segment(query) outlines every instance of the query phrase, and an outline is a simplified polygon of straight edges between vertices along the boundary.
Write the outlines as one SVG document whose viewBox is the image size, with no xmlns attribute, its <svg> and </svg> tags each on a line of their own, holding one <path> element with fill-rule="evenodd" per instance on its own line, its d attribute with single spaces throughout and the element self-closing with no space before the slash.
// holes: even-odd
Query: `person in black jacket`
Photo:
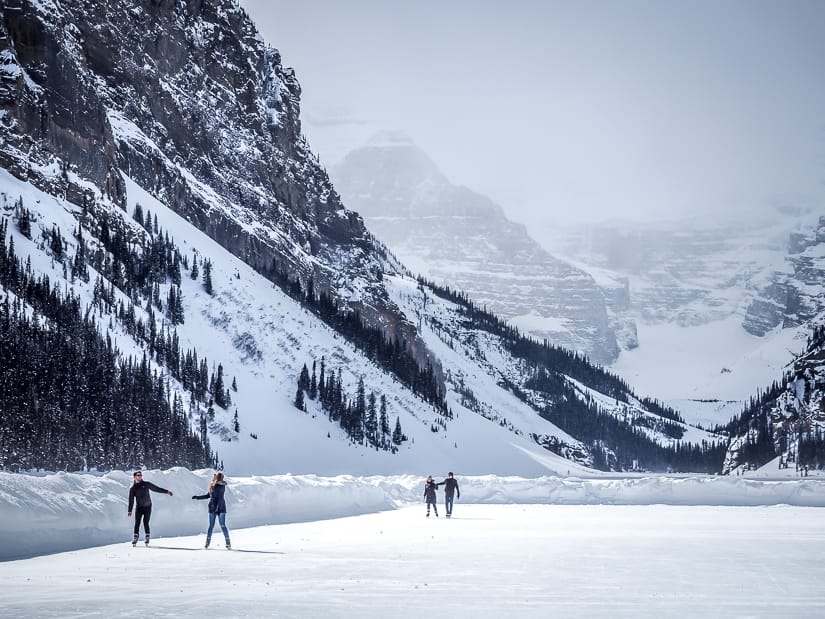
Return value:
<svg viewBox="0 0 825 619">
<path fill-rule="evenodd" d="M 133 473 L 133 485 L 130 489 L 129 494 L 127 517 L 131 517 L 134 505 L 136 505 L 134 530 L 132 544 L 134 547 L 138 541 L 140 524 L 142 518 L 145 534 L 145 544 L 148 546 L 150 539 L 150 529 L 149 524 L 152 508 L 152 503 L 150 495 L 150 490 L 156 492 L 163 493 L 173 497 L 172 491 L 161 488 L 150 482 L 143 480 L 142 472 L 138 470 Z"/>
<path fill-rule="evenodd" d="M 460 492 L 457 480 L 454 477 L 453 472 L 449 472 L 447 479 L 437 484 L 437 486 L 445 485 L 445 499 L 446 517 L 450 519 L 453 506 L 453 499 L 454 495 L 460 499 Z"/>
<path fill-rule="evenodd" d="M 209 526 L 205 544 L 205 548 L 209 547 L 216 518 L 218 519 L 225 538 L 226 549 L 231 549 L 231 544 L 228 530 L 225 523 L 226 514 L 227 510 L 224 496 L 226 487 L 223 472 L 216 472 L 205 495 L 193 495 L 192 499 L 198 500 L 209 499 L 208 509 L 209 515 Z"/>
<path fill-rule="evenodd" d="M 438 517 L 436 502 L 437 502 L 436 494 L 437 486 L 431 475 L 427 477 L 425 484 L 424 496 L 427 506 L 427 511 L 426 516 L 429 517 L 430 513 L 430 507 L 432 506 L 436 517 Z"/>
</svg>

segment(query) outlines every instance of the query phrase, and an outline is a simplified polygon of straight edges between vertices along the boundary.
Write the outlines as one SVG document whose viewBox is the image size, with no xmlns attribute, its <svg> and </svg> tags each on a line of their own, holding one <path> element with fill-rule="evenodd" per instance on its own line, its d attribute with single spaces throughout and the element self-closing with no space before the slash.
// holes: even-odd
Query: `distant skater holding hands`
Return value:
<svg viewBox="0 0 825 619">
<path fill-rule="evenodd" d="M 209 485 L 207 494 L 201 495 L 193 495 L 191 499 L 198 500 L 202 500 L 209 499 L 208 509 L 209 515 L 209 525 L 205 544 L 205 548 L 209 548 L 216 518 L 217 518 L 225 538 L 225 543 L 226 549 L 231 549 L 231 544 L 228 530 L 225 522 L 227 509 L 224 496 L 226 488 L 226 484 L 223 472 L 218 472 L 213 475 L 213 479 Z"/>
<path fill-rule="evenodd" d="M 436 504 L 437 500 L 436 494 L 437 486 L 431 475 L 427 477 L 425 484 L 424 496 L 427 506 L 427 511 L 426 516 L 430 517 L 430 507 L 432 507 L 436 517 L 438 517 L 437 508 Z"/>
<path fill-rule="evenodd" d="M 457 480 L 454 477 L 454 473 L 449 471 L 447 479 L 437 484 L 437 486 L 445 485 L 445 501 L 446 517 L 451 518 L 454 496 L 460 499 L 460 492 Z"/>
</svg>

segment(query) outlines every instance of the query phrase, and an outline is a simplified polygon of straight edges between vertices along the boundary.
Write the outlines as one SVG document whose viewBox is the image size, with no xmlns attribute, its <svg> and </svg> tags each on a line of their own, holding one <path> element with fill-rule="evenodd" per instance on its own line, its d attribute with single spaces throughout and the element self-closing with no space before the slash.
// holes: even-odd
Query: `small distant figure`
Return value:
<svg viewBox="0 0 825 619">
<path fill-rule="evenodd" d="M 436 501 L 437 501 L 436 492 L 437 486 L 431 475 L 427 477 L 425 484 L 424 496 L 427 506 L 427 511 L 426 516 L 430 517 L 430 507 L 432 507 L 436 517 L 438 517 Z"/>
<path fill-rule="evenodd" d="M 209 526 L 205 543 L 205 548 L 209 548 L 216 518 L 217 518 L 225 538 L 225 545 L 227 550 L 231 549 L 231 544 L 228 530 L 225 521 L 227 511 L 224 496 L 226 488 L 226 484 L 223 472 L 218 472 L 213 475 L 212 480 L 209 485 L 207 494 L 201 495 L 193 495 L 191 499 L 198 500 L 209 499 L 208 509 L 209 515 Z"/>
<path fill-rule="evenodd" d="M 156 492 L 173 496 L 172 491 L 164 489 L 150 482 L 143 480 L 142 471 L 138 470 L 133 473 L 133 484 L 129 492 L 129 499 L 127 516 L 132 517 L 133 506 L 136 504 L 134 530 L 132 543 L 133 547 L 136 546 L 139 536 L 140 523 L 142 519 L 145 535 L 145 545 L 148 546 L 150 541 L 150 528 L 149 523 L 152 510 L 152 503 L 150 494 L 150 490 Z"/>
<path fill-rule="evenodd" d="M 437 486 L 445 485 L 445 501 L 446 517 L 451 519 L 454 497 L 460 500 L 460 492 L 458 483 L 454 476 L 453 472 L 449 472 L 447 478 L 443 481 L 438 483 Z"/>
</svg>

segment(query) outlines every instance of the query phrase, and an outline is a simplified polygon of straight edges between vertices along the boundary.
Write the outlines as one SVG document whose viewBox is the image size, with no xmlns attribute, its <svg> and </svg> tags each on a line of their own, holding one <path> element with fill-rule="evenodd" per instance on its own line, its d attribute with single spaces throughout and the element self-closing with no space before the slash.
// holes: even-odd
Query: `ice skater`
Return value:
<svg viewBox="0 0 825 619">
<path fill-rule="evenodd" d="M 443 481 L 438 483 L 437 486 L 445 485 L 445 501 L 446 517 L 451 518 L 454 497 L 460 500 L 460 492 L 458 483 L 454 476 L 453 472 L 449 472 L 447 478 Z"/>
<path fill-rule="evenodd" d="M 216 518 L 217 518 L 225 538 L 225 543 L 226 549 L 231 549 L 231 544 L 228 530 L 225 521 L 227 509 L 224 496 L 226 488 L 226 484 L 223 472 L 218 472 L 213 475 L 213 479 L 209 485 L 207 494 L 201 495 L 193 495 L 191 499 L 200 500 L 209 499 L 208 509 L 209 515 L 209 526 L 205 543 L 205 548 L 209 548 Z"/>
<path fill-rule="evenodd" d="M 438 517 L 437 508 L 436 504 L 437 500 L 436 494 L 437 486 L 431 475 L 427 477 L 425 484 L 424 495 L 427 506 L 427 511 L 426 516 L 430 517 L 430 507 L 432 507 L 436 517 Z"/>
<path fill-rule="evenodd" d="M 150 482 L 143 480 L 142 472 L 139 470 L 133 473 L 133 484 L 129 492 L 128 509 L 127 516 L 132 517 L 133 506 L 136 504 L 134 529 L 132 543 L 133 547 L 136 546 L 139 536 L 140 523 L 142 519 L 145 535 L 145 545 L 148 546 L 150 539 L 150 528 L 149 523 L 152 510 L 152 503 L 150 494 L 150 490 L 155 492 L 163 493 L 173 497 L 173 492 L 160 487 Z"/>
</svg>

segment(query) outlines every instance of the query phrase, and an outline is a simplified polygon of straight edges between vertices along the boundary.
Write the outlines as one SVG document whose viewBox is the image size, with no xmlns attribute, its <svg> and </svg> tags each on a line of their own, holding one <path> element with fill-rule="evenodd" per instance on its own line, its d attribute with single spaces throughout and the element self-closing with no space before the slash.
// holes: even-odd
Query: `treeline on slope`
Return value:
<svg viewBox="0 0 825 619">
<path fill-rule="evenodd" d="M 584 384 L 588 387 L 624 403 L 628 403 L 628 396 L 633 393 L 630 387 L 624 380 L 600 367 L 591 363 L 585 355 L 560 347 L 549 344 L 546 340 L 539 342 L 532 338 L 522 335 L 519 330 L 485 309 L 478 307 L 464 292 L 451 290 L 449 286 L 441 286 L 419 276 L 419 285 L 429 287 L 436 295 L 458 305 L 460 314 L 465 317 L 467 328 L 483 330 L 499 337 L 505 347 L 514 357 L 526 360 L 536 368 L 542 368 L 559 376 L 557 394 L 561 395 L 567 391 L 560 375 L 566 375 Z M 663 405 L 654 399 L 639 398 L 640 403 L 651 412 L 677 422 L 684 423 L 683 418 L 673 409 Z"/>
<path fill-rule="evenodd" d="M 646 415 L 634 415 L 629 424 L 601 410 L 587 398 L 582 402 L 564 377 L 568 376 L 595 390 L 627 405 L 631 389 L 622 379 L 590 363 L 586 357 L 577 353 L 523 336 L 517 329 L 486 310 L 479 308 L 464 294 L 419 278 L 419 284 L 430 287 L 436 294 L 458 305 L 468 328 L 484 330 L 499 337 L 508 351 L 515 357 L 525 360 L 534 368 L 521 386 L 508 384 L 508 388 L 520 399 L 527 401 L 526 389 L 540 392 L 547 403 L 541 415 L 588 446 L 593 458 L 593 466 L 605 470 L 666 470 L 690 472 L 719 472 L 722 468 L 726 447 L 724 443 L 677 443 L 672 447 L 662 446 L 645 433 L 646 428 L 678 440 L 684 435 L 683 419 L 675 410 L 649 398 L 638 398 L 640 405 L 662 419 L 654 419 Z M 571 446 L 549 442 L 544 447 L 559 452 Z"/>
<path fill-rule="evenodd" d="M 721 471 L 727 447 L 727 442 L 713 443 L 704 441 L 700 444 L 678 442 L 674 447 L 665 447 L 650 439 L 639 424 L 629 425 L 599 410 L 595 404 L 575 398 L 556 405 L 548 404 L 542 412 L 542 416 L 587 445 L 593 457 L 592 467 L 602 470 L 636 470 L 717 473 Z M 562 443 L 558 443 L 559 450 L 566 446 Z M 650 428 L 662 432 L 662 428 Z"/>
<path fill-rule="evenodd" d="M 24 266 L 15 254 L 13 238 L 6 244 L 8 218 L 0 222 L 0 283 L 7 294 L 0 306 L 0 400 L 4 414 L 0 418 L 0 468 L 14 470 L 41 468 L 63 470 L 126 468 L 138 463 L 152 467 L 186 466 L 194 469 L 217 464 L 205 435 L 199 436 L 191 430 L 184 407 L 177 393 L 170 393 L 164 376 L 153 368 L 145 356 L 139 363 L 130 357 L 123 359 L 107 334 L 104 339 L 91 308 L 84 309 L 80 298 L 50 281 L 47 275 L 35 276 L 28 261 Z"/>
<path fill-rule="evenodd" d="M 786 392 L 788 383 L 793 379 L 793 373 L 787 372 L 781 381 L 774 381 L 769 388 L 751 398 L 741 414 L 734 416 L 724 429 L 733 437 L 743 437 L 736 459 L 738 465 L 746 465 L 751 468 L 758 468 L 766 464 L 778 456 L 785 454 L 786 462 L 782 463 L 787 467 L 792 461 L 796 468 L 825 468 L 825 434 L 820 426 L 815 426 L 795 412 L 790 413 L 786 423 L 775 426 L 772 420 L 772 415 L 783 415 L 783 411 L 777 411 L 781 395 Z M 822 346 L 823 332 L 821 328 L 810 341 L 808 350 Z"/>
<path fill-rule="evenodd" d="M 451 416 L 446 401 L 445 391 L 440 386 L 435 372 L 429 360 L 422 368 L 411 351 L 407 341 L 393 336 L 388 338 L 381 329 L 366 325 L 359 312 L 338 307 L 337 301 L 324 291 L 316 292 L 314 281 L 310 276 L 304 287 L 298 277 L 293 278 L 274 260 L 267 274 L 279 287 L 363 352 L 365 356 L 396 377 L 399 381 L 445 416 Z"/>
<path fill-rule="evenodd" d="M 203 259 L 199 262 L 197 256 L 193 257 L 191 270 L 186 256 L 182 256 L 172 240 L 158 227 L 157 220 L 147 211 L 144 218 L 142 207 L 138 203 L 132 217 L 146 229 L 148 240 L 141 236 L 138 241 L 130 240 L 125 227 L 118 218 L 105 215 L 100 218 L 98 236 L 102 249 L 93 253 L 93 266 L 100 275 L 93 288 L 93 306 L 106 314 L 114 314 L 130 336 L 146 344 L 150 355 L 190 392 L 196 402 L 206 404 L 208 417 L 214 416 L 213 403 L 226 410 L 232 403 L 231 393 L 224 380 L 222 363 L 210 373 L 207 357 L 199 360 L 196 348 L 182 352 L 175 326 L 184 323 L 183 297 L 180 287 L 182 270 L 188 270 L 191 278 L 196 281 L 203 269 L 203 287 L 210 295 L 213 291 L 210 260 Z M 167 284 L 167 277 L 171 283 L 165 306 L 160 293 L 160 285 Z M 136 309 L 142 299 L 146 299 L 146 322 L 140 317 Z M 128 302 L 116 301 L 115 287 L 128 297 Z M 156 320 L 156 312 L 164 312 L 169 322 Z"/>
<path fill-rule="evenodd" d="M 325 359 L 321 358 L 320 375 L 316 373 L 316 361 L 313 361 L 311 375 L 305 363 L 299 374 L 295 402 L 295 407 L 306 412 L 306 398 L 319 401 L 323 410 L 327 413 L 330 421 L 337 422 L 354 444 L 361 445 L 368 445 L 376 449 L 396 453 L 400 445 L 407 440 L 407 436 L 403 433 L 400 422 L 400 417 L 396 416 L 394 428 L 391 432 L 386 397 L 383 393 L 378 400 L 373 390 L 367 396 L 363 378 L 359 378 L 355 398 L 351 397 L 343 388 L 342 373 L 340 368 L 335 372 L 331 370 L 327 373 Z"/>
</svg>

